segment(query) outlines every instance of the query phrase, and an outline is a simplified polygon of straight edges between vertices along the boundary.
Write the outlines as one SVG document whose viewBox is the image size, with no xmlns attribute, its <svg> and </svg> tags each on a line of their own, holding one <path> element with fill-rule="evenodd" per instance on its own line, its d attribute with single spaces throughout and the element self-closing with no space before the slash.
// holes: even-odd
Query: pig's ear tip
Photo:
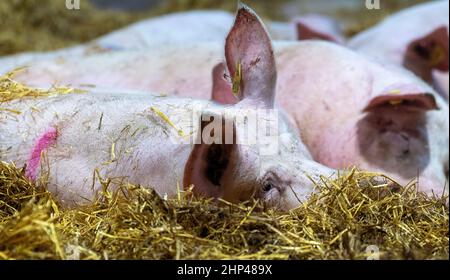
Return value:
<svg viewBox="0 0 450 280">
<path fill-rule="evenodd" d="M 237 7 L 238 11 L 243 10 L 241 9 L 246 9 L 248 6 L 243 2 L 239 0 L 238 2 L 238 6 Z"/>
<path fill-rule="evenodd" d="M 241 1 L 238 1 L 238 14 L 241 13 L 248 13 L 252 15 L 256 15 L 256 13 L 247 5 Z"/>
</svg>

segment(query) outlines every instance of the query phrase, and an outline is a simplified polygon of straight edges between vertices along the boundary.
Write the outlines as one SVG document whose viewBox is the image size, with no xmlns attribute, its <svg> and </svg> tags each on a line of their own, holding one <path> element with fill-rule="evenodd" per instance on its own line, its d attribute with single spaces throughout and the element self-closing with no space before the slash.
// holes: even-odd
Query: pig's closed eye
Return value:
<svg viewBox="0 0 450 280">
<path fill-rule="evenodd" d="M 445 175 L 447 178 L 448 180 L 449 174 L 449 163 L 448 162 L 444 165 L 444 169 Z"/>
<path fill-rule="evenodd" d="M 268 182 L 264 183 L 262 190 L 265 192 L 269 192 L 270 190 L 275 189 L 275 187 L 273 183 L 271 182 Z"/>
</svg>

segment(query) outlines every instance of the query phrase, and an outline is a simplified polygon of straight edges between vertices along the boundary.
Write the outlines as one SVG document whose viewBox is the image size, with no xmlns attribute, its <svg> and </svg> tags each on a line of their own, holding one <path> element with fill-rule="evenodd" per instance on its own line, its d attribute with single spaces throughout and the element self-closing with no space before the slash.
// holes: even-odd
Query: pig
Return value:
<svg viewBox="0 0 450 280">
<path fill-rule="evenodd" d="M 417 5 L 399 12 L 387 18 L 375 26 L 355 36 L 348 41 L 349 47 L 362 53 L 401 65 L 412 71 L 425 81 L 433 85 L 448 103 L 449 95 L 448 89 L 449 65 L 449 50 L 448 45 L 449 39 L 448 35 L 449 23 L 449 4 L 447 0 L 441 1 L 433 1 Z"/>
<path fill-rule="evenodd" d="M 19 166 L 25 166 L 25 175 L 31 180 L 37 180 L 41 174 L 47 176 L 49 190 L 65 205 L 77 205 L 91 201 L 100 187 L 93 174 L 94 170 L 98 170 L 98 176 L 154 188 L 161 195 L 175 196 L 178 184 L 182 190 L 192 186 L 195 195 L 225 199 L 231 202 L 241 202 L 253 197 L 277 209 L 286 210 L 299 206 L 313 190 L 315 185 L 311 178 L 318 180 L 321 175 L 333 176 L 335 171 L 313 161 L 309 153 L 287 121 L 283 112 L 274 109 L 275 90 L 277 77 L 274 55 L 269 37 L 265 30 L 258 28 L 259 20 L 255 14 L 243 5 L 239 10 L 233 30 L 228 38 L 230 46 L 229 59 L 241 61 L 246 73 L 242 78 L 240 101 L 233 105 L 224 106 L 210 101 L 185 98 L 153 96 L 147 93 L 99 90 L 81 94 L 62 95 L 43 98 L 20 99 L 2 103 L 0 118 L 0 160 L 14 162 Z M 271 111 L 275 117 L 266 122 L 266 115 L 259 115 L 257 141 L 240 143 L 239 139 L 245 139 L 245 135 L 255 133 L 249 128 L 250 116 L 244 112 Z M 265 142 L 258 131 L 267 129 L 274 137 Z M 174 141 L 187 137 L 197 140 L 186 142 Z M 260 58 L 255 63 L 254 57 Z"/>
<path fill-rule="evenodd" d="M 144 20 L 101 37 L 96 42 L 102 46 L 106 47 L 110 46 L 115 49 L 142 50 L 155 45 L 159 46 L 166 45 L 183 44 L 192 40 L 196 40 L 198 42 L 223 41 L 233 24 L 234 18 L 233 14 L 225 11 L 217 10 L 197 10 L 191 11 L 174 13 L 146 20 Z M 295 40 L 296 36 L 294 23 L 274 22 L 267 23 L 269 33 L 274 40 Z M 190 26 L 187 28 L 180 30 L 182 26 Z"/>
<path fill-rule="evenodd" d="M 298 130 L 298 135 L 306 145 L 315 160 L 331 168 L 340 169 L 355 165 L 361 168 L 386 174 L 403 186 L 418 177 L 420 191 L 437 194 L 448 192 L 448 104 L 431 87 L 403 68 L 362 55 L 337 44 L 321 41 L 308 40 L 300 42 L 279 42 L 275 44 L 278 75 L 277 84 L 276 107 L 286 111 L 288 122 Z M 233 28 L 225 42 L 226 68 L 219 61 L 223 54 L 219 43 L 197 43 L 185 44 L 180 50 L 176 47 L 152 48 L 143 53 L 135 52 L 100 55 L 86 59 L 43 63 L 26 70 L 17 77 L 20 81 L 46 86 L 57 82 L 74 86 L 91 85 L 95 86 L 153 90 L 164 94 L 189 96 L 199 98 L 212 98 L 218 102 L 232 104 L 239 101 L 239 93 L 235 98 L 230 81 L 240 76 L 244 77 L 261 58 L 255 55 L 250 66 L 241 64 L 241 71 L 235 70 L 240 60 L 230 54 L 234 44 L 230 38 L 245 37 L 243 33 L 235 34 Z M 258 34 L 264 29 L 264 25 L 260 22 L 249 30 L 249 34 Z M 249 39 L 261 43 L 256 35 Z"/>
<path fill-rule="evenodd" d="M 32 64 L 36 61 L 43 61 L 51 59 L 62 59 L 70 57 L 88 56 L 92 54 L 103 53 L 122 50 L 145 50 L 153 46 L 159 47 L 164 45 L 164 47 L 184 44 L 194 40 L 197 42 L 223 42 L 233 23 L 234 15 L 228 12 L 217 10 L 206 11 L 198 10 L 199 11 L 179 12 L 166 15 L 141 21 L 103 36 L 91 42 L 76 46 L 49 52 L 34 52 L 14 55 L 0 59 L 0 74 L 3 74 L 14 69 Z M 273 38 L 277 40 L 296 40 L 296 28 L 294 23 L 272 22 L 268 28 Z M 179 27 L 190 26 L 187 28 L 181 28 Z"/>
<path fill-rule="evenodd" d="M 289 44 L 278 55 L 279 81 L 277 103 L 293 117 L 290 121 L 296 123 L 301 133 L 301 138 L 317 161 L 333 168 L 341 169 L 355 164 L 361 168 L 380 172 L 389 176 L 402 185 L 406 185 L 416 177 L 419 190 L 432 195 L 448 195 L 449 128 L 448 105 L 432 88 L 408 71 L 390 64 L 380 64 L 375 60 L 367 59 L 342 47 L 324 42 L 304 42 L 301 47 Z M 212 97 L 222 103 L 234 104 L 237 100 L 215 98 L 224 95 L 233 96 L 231 85 L 220 75 L 215 74 Z M 236 67 L 227 60 L 227 71 L 231 77 L 235 75 Z M 328 64 L 318 68 L 326 54 Z M 221 73 L 216 67 L 215 72 Z"/>
<path fill-rule="evenodd" d="M 294 21 L 296 27 L 298 40 L 310 40 L 312 39 L 329 41 L 334 42 L 338 44 L 345 44 L 345 36 L 339 23 L 335 20 L 333 18 L 318 14 L 308 14 L 301 17 L 297 17 Z"/>
</svg>

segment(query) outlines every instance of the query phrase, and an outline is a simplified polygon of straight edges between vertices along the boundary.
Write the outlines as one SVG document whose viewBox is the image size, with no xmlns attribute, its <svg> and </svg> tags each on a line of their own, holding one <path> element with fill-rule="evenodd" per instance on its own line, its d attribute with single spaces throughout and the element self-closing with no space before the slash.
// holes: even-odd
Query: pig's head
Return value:
<svg viewBox="0 0 450 280">
<path fill-rule="evenodd" d="M 448 106 L 426 85 L 420 86 L 419 82 L 412 86 L 403 86 L 399 85 L 389 87 L 369 100 L 364 109 L 365 115 L 359 121 L 357 127 L 357 136 L 360 152 L 369 167 L 391 175 L 402 184 L 406 184 L 414 178 L 418 179 L 419 190 L 440 195 L 444 192 L 448 192 L 448 163 L 449 159 L 448 146 L 449 137 Z M 437 104 L 439 100 L 439 109 Z"/>
<path fill-rule="evenodd" d="M 434 72 L 443 73 L 448 77 L 449 67 L 449 38 L 447 26 L 443 25 L 435 29 L 421 38 L 418 38 L 409 43 L 406 49 L 403 61 L 404 66 L 429 83 L 434 83 L 438 89 L 440 89 L 445 86 L 444 82 L 448 82 L 448 79 L 440 79 Z M 448 89 L 446 93 L 448 96 Z"/>
<path fill-rule="evenodd" d="M 269 35 L 257 15 L 246 6 L 241 4 L 234 25 L 226 39 L 225 55 L 229 74 L 233 79 L 233 87 L 223 79 L 224 68 L 216 67 L 213 72 L 218 79 L 213 94 L 215 100 L 225 104 L 226 110 L 203 115 L 200 130 L 203 140 L 204 136 L 215 138 L 216 132 L 212 133 L 211 127 L 216 127 L 224 140 L 213 143 L 205 141 L 195 145 L 185 170 L 184 186 L 194 185 L 194 193 L 210 197 L 220 197 L 233 202 L 247 200 L 252 197 L 258 198 L 270 206 L 285 210 L 297 207 L 313 190 L 314 184 L 306 174 L 317 180 L 320 174 L 331 175 L 332 171 L 312 161 L 306 149 L 298 139 L 296 131 L 291 128 L 282 113 L 276 110 L 274 105 L 276 80 L 277 76 L 274 54 Z M 212 124 L 217 117 L 222 121 L 215 121 L 215 126 Z"/>
</svg>

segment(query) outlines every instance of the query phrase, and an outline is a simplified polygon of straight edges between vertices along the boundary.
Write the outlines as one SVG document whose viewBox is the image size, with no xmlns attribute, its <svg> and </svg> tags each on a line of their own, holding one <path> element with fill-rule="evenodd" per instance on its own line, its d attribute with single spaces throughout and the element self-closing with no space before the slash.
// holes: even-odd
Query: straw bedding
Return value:
<svg viewBox="0 0 450 280">
<path fill-rule="evenodd" d="M 152 190 L 125 184 L 118 191 L 102 193 L 92 205 L 69 209 L 62 208 L 44 188 L 46 184 L 34 186 L 23 177 L 23 170 L 2 162 L 0 166 L 0 259 L 365 259 L 372 255 L 366 253 L 367 246 L 374 245 L 380 249 L 380 259 L 448 259 L 448 207 L 442 199 L 432 199 L 415 192 L 413 185 L 398 192 L 391 192 L 385 184 L 376 184 L 373 175 L 355 170 L 335 181 L 324 181 L 318 185 L 318 191 L 302 206 L 288 213 L 281 213 L 268 209 L 256 201 L 241 205 L 219 204 L 210 200 L 196 199 L 182 192 L 178 198 L 165 200 L 156 195 Z M 106 189 L 108 184 L 107 180 L 103 182 Z"/>
<path fill-rule="evenodd" d="M 99 178 L 104 190 L 92 204 L 73 208 L 64 208 L 45 190 L 47 178 L 42 178 L 32 185 L 25 177 L 23 167 L 0 161 L 0 259 L 365 259 L 374 255 L 365 252 L 368 246 L 378 246 L 381 259 L 449 259 L 448 235 L 449 217 L 446 197 L 428 197 L 416 191 L 414 182 L 402 188 L 394 187 L 395 183 L 383 176 L 353 169 L 346 172 L 333 181 L 323 178 L 317 185 L 317 191 L 300 207 L 287 213 L 267 209 L 257 200 L 234 206 L 224 201 L 216 201 L 194 198 L 189 192 L 180 192 L 178 197 L 165 200 L 149 188 L 124 184 L 113 192 L 108 189 L 111 180 Z M 11 76 L 0 77 L 0 102 L 18 98 L 33 98 L 68 93 L 67 89 L 53 89 L 45 91 L 28 88 L 13 81 Z M 8 113 L 0 109 L 0 119 Z"/>
</svg>

